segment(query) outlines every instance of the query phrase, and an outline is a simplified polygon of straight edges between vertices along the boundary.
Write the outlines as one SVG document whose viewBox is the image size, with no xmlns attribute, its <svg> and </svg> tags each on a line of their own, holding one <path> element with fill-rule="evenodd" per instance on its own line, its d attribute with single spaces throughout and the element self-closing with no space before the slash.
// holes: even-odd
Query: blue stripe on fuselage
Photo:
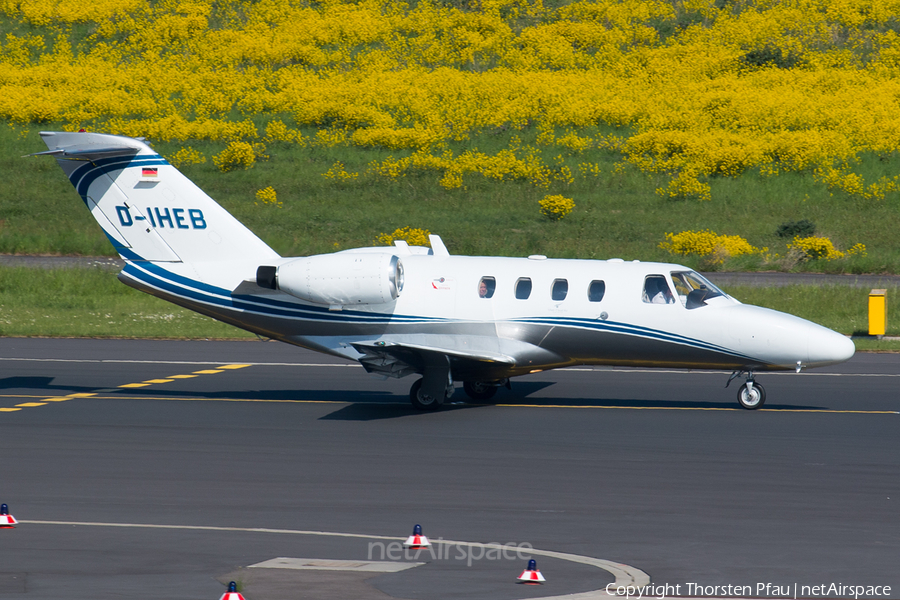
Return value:
<svg viewBox="0 0 900 600">
<path fill-rule="evenodd" d="M 336 312 L 330 311 L 325 307 L 302 305 L 266 297 L 247 295 L 233 295 L 230 290 L 206 284 L 171 272 L 154 263 L 133 263 L 129 262 L 123 271 L 131 277 L 169 295 L 226 309 L 274 317 L 352 324 L 423 323 L 452 323 L 460 320 L 404 315 L 384 314 L 347 310 Z M 520 323 L 582 329 L 639 337 L 688 346 L 698 349 L 727 355 L 750 361 L 756 360 L 751 357 L 737 353 L 727 348 L 682 335 L 621 322 L 600 322 L 590 319 L 547 317 L 535 317 L 511 320 Z"/>
<path fill-rule="evenodd" d="M 206 284 L 172 273 L 156 264 L 143 262 L 139 264 L 128 263 L 123 271 L 135 279 L 170 294 L 184 298 L 229 309 L 237 310 L 271 316 L 339 322 L 374 323 L 401 322 L 442 322 L 446 319 L 388 314 L 380 314 L 361 311 L 345 310 L 339 312 L 329 311 L 327 307 L 308 306 L 260 296 L 244 295 L 233 295 L 230 290 Z"/>
</svg>

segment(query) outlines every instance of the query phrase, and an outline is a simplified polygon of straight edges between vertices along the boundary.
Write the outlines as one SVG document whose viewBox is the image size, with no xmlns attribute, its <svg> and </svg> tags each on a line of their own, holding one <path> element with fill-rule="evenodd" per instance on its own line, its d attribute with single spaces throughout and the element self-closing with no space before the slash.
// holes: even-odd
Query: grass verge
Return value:
<svg viewBox="0 0 900 600">
<path fill-rule="evenodd" d="M 256 338 L 252 334 L 137 291 L 119 282 L 114 272 L 106 269 L 40 269 L 0 267 L 0 336 L 87 337 L 114 338 L 175 338 L 194 339 L 217 338 Z"/>
</svg>

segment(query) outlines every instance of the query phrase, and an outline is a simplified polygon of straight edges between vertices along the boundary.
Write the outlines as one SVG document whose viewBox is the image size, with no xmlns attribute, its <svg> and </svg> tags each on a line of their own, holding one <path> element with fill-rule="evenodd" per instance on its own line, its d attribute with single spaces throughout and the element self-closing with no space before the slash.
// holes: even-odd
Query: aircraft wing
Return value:
<svg viewBox="0 0 900 600">
<path fill-rule="evenodd" d="M 358 359 L 367 372 L 398 378 L 415 373 L 421 373 L 428 366 L 445 357 L 460 367 L 477 369 L 492 366 L 514 366 L 517 359 L 507 355 L 482 349 L 470 349 L 458 347 L 443 336 L 435 336 L 434 340 L 398 341 L 382 340 L 351 343 L 354 349 L 364 355 Z"/>
</svg>

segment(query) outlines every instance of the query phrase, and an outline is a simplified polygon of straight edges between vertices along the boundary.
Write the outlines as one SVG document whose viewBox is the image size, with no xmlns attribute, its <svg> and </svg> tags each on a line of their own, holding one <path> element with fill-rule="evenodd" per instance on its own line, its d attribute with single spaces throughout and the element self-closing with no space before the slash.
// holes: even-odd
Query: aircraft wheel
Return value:
<svg viewBox="0 0 900 600">
<path fill-rule="evenodd" d="M 738 401 L 742 408 L 752 410 L 762 407 L 765 402 L 766 396 L 765 390 L 763 386 L 755 382 L 748 382 L 740 387 L 737 394 Z"/>
<path fill-rule="evenodd" d="M 422 394 L 421 390 L 423 379 L 419 378 L 412 386 L 410 392 L 410 399 L 412 404 L 417 410 L 426 411 L 432 411 L 438 409 L 442 403 L 439 399 L 426 395 Z"/>
<path fill-rule="evenodd" d="M 497 390 L 496 386 L 480 382 L 473 382 L 465 381 L 463 387 L 465 392 L 472 400 L 487 400 L 491 398 L 496 394 Z"/>
</svg>

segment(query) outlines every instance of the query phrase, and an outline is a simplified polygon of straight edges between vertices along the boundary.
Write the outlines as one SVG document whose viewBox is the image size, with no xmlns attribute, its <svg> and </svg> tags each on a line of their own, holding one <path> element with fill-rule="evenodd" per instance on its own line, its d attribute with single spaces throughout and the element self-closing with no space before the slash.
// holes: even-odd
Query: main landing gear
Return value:
<svg viewBox="0 0 900 600">
<path fill-rule="evenodd" d="M 454 390 L 452 382 L 448 382 L 442 397 L 437 385 L 433 383 L 431 394 L 423 387 L 424 377 L 417 380 L 412 386 L 410 392 L 410 399 L 413 406 L 418 410 L 427 411 L 437 410 L 452 394 Z M 464 392 L 472 399 L 478 401 L 485 401 L 491 399 L 497 392 L 498 386 L 505 385 L 508 389 L 510 385 L 508 379 L 493 381 L 466 381 L 463 385 Z"/>
<path fill-rule="evenodd" d="M 467 381 L 462 385 L 465 392 L 471 399 L 483 401 L 491 398 L 497 393 L 497 386 L 487 382 L 475 382 Z"/>
<path fill-rule="evenodd" d="M 745 382 L 738 390 L 737 397 L 738 401 L 742 408 L 750 410 L 754 410 L 762 407 L 765 402 L 766 394 L 764 387 L 760 384 L 755 382 L 753 372 L 749 370 L 738 370 L 732 374 L 725 386 L 727 388 L 731 382 L 742 374 L 746 372 L 746 378 Z"/>
<path fill-rule="evenodd" d="M 410 390 L 410 399 L 414 408 L 423 411 L 433 411 L 438 409 L 443 403 L 445 399 L 449 398 L 453 391 L 452 385 L 447 386 L 442 397 L 422 390 L 422 385 L 425 378 L 419 378 L 412 386 Z"/>
</svg>

